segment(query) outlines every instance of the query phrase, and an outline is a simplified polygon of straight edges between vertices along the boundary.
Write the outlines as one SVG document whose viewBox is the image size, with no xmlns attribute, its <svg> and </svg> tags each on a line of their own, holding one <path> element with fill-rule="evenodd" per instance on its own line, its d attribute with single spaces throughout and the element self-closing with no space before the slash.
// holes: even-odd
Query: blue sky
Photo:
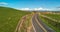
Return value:
<svg viewBox="0 0 60 32">
<path fill-rule="evenodd" d="M 56 7 L 60 7 L 60 0 L 0 0 L 0 6 L 8 6 L 9 7 L 21 9 L 21 8 L 25 8 L 29 9 L 27 8 L 34 9 L 36 8 L 37 10 L 37 8 L 44 9 L 42 8 L 47 9 L 55 9 Z"/>
</svg>

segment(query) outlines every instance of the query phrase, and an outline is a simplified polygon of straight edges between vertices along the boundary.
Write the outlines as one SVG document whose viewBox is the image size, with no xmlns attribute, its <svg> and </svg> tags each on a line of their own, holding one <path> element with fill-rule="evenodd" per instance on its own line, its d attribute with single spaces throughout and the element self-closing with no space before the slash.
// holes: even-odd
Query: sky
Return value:
<svg viewBox="0 0 60 32">
<path fill-rule="evenodd" d="M 55 10 L 56 9 L 57 11 L 57 7 L 58 8 L 59 10 L 60 8 L 59 8 L 58 7 L 60 7 L 60 1 L 60 0 L 0 0 L 0 6 L 5 6 L 14 8 L 24 10 Z"/>
</svg>

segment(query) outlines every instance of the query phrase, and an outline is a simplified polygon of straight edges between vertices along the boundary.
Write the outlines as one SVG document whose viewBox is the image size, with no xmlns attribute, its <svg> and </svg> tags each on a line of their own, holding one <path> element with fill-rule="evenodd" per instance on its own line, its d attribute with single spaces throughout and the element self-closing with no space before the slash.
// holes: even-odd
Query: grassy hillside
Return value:
<svg viewBox="0 0 60 32">
<path fill-rule="evenodd" d="M 45 18 L 41 16 L 40 17 L 45 24 L 46 24 L 57 32 L 60 32 L 60 23 L 58 22 L 60 18 L 60 15 L 56 14 L 44 14 L 44 15 L 57 20 L 57 22 L 50 20 L 52 19 Z"/>
<path fill-rule="evenodd" d="M 17 24 L 21 17 L 25 15 L 30 13 L 31 12 L 20 11 L 12 8 L 4 7 L 0 7 L 0 32 L 14 32 L 15 28 L 16 28 Z"/>
</svg>

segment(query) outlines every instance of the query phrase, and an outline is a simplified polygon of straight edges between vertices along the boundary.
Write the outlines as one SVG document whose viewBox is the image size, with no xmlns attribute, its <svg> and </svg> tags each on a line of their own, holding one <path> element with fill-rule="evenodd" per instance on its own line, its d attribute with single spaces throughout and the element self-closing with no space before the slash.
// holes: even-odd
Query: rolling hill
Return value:
<svg viewBox="0 0 60 32">
<path fill-rule="evenodd" d="M 0 7 L 0 32 L 14 32 L 16 28 L 18 22 L 21 18 L 23 16 L 27 14 L 30 14 L 30 12 L 23 11 L 14 9 L 13 8 L 5 7 Z"/>
</svg>

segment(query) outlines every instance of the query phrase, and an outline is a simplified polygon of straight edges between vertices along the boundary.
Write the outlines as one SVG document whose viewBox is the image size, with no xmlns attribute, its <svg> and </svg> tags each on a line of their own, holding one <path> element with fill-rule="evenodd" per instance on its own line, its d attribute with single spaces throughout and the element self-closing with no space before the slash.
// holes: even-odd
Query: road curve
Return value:
<svg viewBox="0 0 60 32">
<path fill-rule="evenodd" d="M 54 30 L 49 27 L 44 23 L 43 23 L 39 17 L 38 18 L 38 14 L 35 14 L 32 18 L 32 23 L 34 27 L 33 27 L 35 32 L 56 32 Z"/>
</svg>

